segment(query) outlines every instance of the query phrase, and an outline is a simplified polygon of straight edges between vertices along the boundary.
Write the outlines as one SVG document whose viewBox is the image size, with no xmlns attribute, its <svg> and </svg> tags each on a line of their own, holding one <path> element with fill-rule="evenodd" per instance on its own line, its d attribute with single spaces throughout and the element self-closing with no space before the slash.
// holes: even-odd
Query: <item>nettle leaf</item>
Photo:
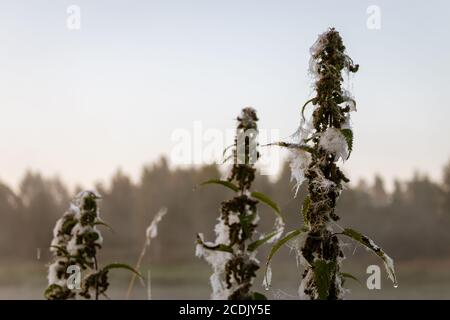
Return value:
<svg viewBox="0 0 450 320">
<path fill-rule="evenodd" d="M 301 234 L 302 230 L 297 230 L 299 229 L 295 230 L 294 230 L 287 233 L 286 236 L 276 242 L 273 246 L 269 255 L 267 259 L 266 265 L 270 264 L 270 262 L 276 252 L 286 243 L 297 236 Z"/>
<path fill-rule="evenodd" d="M 61 247 L 63 246 L 51 245 L 50 248 L 54 248 L 58 250 L 58 252 L 62 253 L 64 256 L 69 257 L 70 257 L 70 255 L 66 249 L 67 248 Z"/>
<path fill-rule="evenodd" d="M 77 224 L 77 220 L 73 218 L 68 218 L 63 224 L 62 229 L 63 233 L 68 234 L 70 234 L 73 227 Z"/>
<path fill-rule="evenodd" d="M 279 218 L 283 221 L 283 218 L 281 214 L 281 211 L 278 205 L 271 199 L 266 195 L 262 193 L 258 192 L 252 192 L 251 195 L 254 198 L 259 200 L 267 205 L 273 209 Z"/>
<path fill-rule="evenodd" d="M 312 154 L 316 152 L 315 151 L 311 146 L 304 144 L 291 143 L 283 142 L 278 142 L 274 143 L 271 143 L 264 146 L 277 146 L 284 147 L 290 149 L 300 149 L 304 151 L 308 152 Z M 310 140 L 310 139 L 306 140 L 304 141 L 306 142 Z"/>
<path fill-rule="evenodd" d="M 223 244 L 213 245 L 208 245 L 204 243 L 199 235 L 197 235 L 197 242 L 203 246 L 204 248 L 215 251 L 221 251 L 226 252 L 233 253 L 233 251 L 231 247 L 227 245 Z"/>
<path fill-rule="evenodd" d="M 225 180 L 216 179 L 212 179 L 204 182 L 200 184 L 202 186 L 210 184 L 216 184 L 224 186 L 234 191 L 234 192 L 238 192 L 239 190 L 239 189 L 236 185 L 229 181 Z"/>
<path fill-rule="evenodd" d="M 312 102 L 314 104 L 316 103 L 314 103 L 316 99 L 317 98 L 312 98 L 305 102 L 301 109 L 301 114 L 303 119 L 305 119 L 304 112 L 307 105 Z"/>
<path fill-rule="evenodd" d="M 264 277 L 267 279 L 267 272 L 269 268 L 270 264 L 271 261 L 276 252 L 287 242 L 301 234 L 303 230 L 300 230 L 296 229 L 298 230 L 294 230 L 287 233 L 286 236 L 276 242 L 273 246 L 268 256 L 266 263 L 266 268 Z"/>
<path fill-rule="evenodd" d="M 223 151 L 222 156 L 225 157 L 227 151 L 231 148 L 235 146 L 235 144 L 234 144 L 227 146 Z"/>
<path fill-rule="evenodd" d="M 234 154 L 230 155 L 223 160 L 222 164 L 223 164 L 227 163 L 230 159 L 233 159 L 234 155 L 232 155 Z"/>
<path fill-rule="evenodd" d="M 328 298 L 329 294 L 329 288 L 332 280 L 332 276 L 336 268 L 336 264 L 331 261 L 328 262 L 324 260 L 316 260 L 313 265 L 314 269 L 314 279 L 318 294 L 319 299 L 323 300 Z"/>
<path fill-rule="evenodd" d="M 311 200 L 309 196 L 306 196 L 303 203 L 302 209 L 302 213 L 303 219 L 305 226 L 309 227 L 310 225 L 309 217 L 308 216 L 308 212 L 311 202 Z"/>
<path fill-rule="evenodd" d="M 251 233 L 251 229 L 253 220 L 255 219 L 256 213 L 252 213 L 254 214 L 246 215 L 239 215 L 239 220 L 245 237 L 248 238 L 250 237 Z"/>
<path fill-rule="evenodd" d="M 114 231 L 106 222 L 99 220 L 95 222 L 94 221 L 94 225 L 101 225 L 106 227 L 107 228 L 112 232 L 114 232 Z"/>
<path fill-rule="evenodd" d="M 267 300 L 267 297 L 263 294 L 257 292 L 253 292 L 251 296 L 251 300 Z"/>
<path fill-rule="evenodd" d="M 276 230 L 278 231 L 274 231 L 268 234 L 254 242 L 249 245 L 248 248 L 249 251 L 253 251 L 257 249 L 260 246 L 267 242 L 272 238 L 277 235 L 280 231 Z"/>
<path fill-rule="evenodd" d="M 130 271 L 134 273 L 141 278 L 142 278 L 141 274 L 132 267 L 127 264 L 121 263 L 112 263 L 107 265 L 101 270 L 106 271 L 113 269 L 124 269 Z"/>
<path fill-rule="evenodd" d="M 393 282 L 395 288 L 398 286 L 397 282 L 394 265 L 393 259 L 386 254 L 379 246 L 374 243 L 371 239 L 357 231 L 349 228 L 347 228 L 341 233 L 351 238 L 360 243 L 372 251 L 383 260 L 389 279 Z"/>
<path fill-rule="evenodd" d="M 362 284 L 360 280 L 351 274 L 349 273 L 341 272 L 340 275 L 342 280 L 340 281 L 342 281 L 342 285 L 344 285 L 346 279 L 351 279 L 357 282 L 362 286 Z"/>
<path fill-rule="evenodd" d="M 347 160 L 350 155 L 352 151 L 353 145 L 353 133 L 351 129 L 341 129 L 341 132 L 345 139 L 347 143 L 348 147 L 349 154 L 348 155 Z"/>
<path fill-rule="evenodd" d="M 233 253 L 233 251 L 231 247 L 223 244 L 219 244 L 215 249 L 215 250 L 220 251 L 226 252 Z"/>
</svg>

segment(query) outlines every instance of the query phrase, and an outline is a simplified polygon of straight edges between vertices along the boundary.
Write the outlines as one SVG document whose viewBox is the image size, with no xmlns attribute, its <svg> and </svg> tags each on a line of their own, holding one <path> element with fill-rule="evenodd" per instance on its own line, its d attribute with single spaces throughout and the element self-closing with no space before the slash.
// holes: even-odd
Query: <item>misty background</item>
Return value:
<svg viewBox="0 0 450 320">
<path fill-rule="evenodd" d="M 339 200 L 340 225 L 355 228 L 373 238 L 396 262 L 399 286 L 395 290 L 383 274 L 382 290 L 366 290 L 367 265 L 382 263 L 372 254 L 349 242 L 344 270 L 357 276 L 363 284 L 347 282 L 352 292 L 347 298 L 450 298 L 450 125 L 449 59 L 450 3 L 444 0 L 422 1 L 380 1 L 220 0 L 125 0 L 1 0 L 0 8 L 0 298 L 43 298 L 52 230 L 56 221 L 66 210 L 72 197 L 83 188 L 96 189 L 102 194 L 101 215 L 115 231 L 102 230 L 105 242 L 100 258 L 102 263 L 120 261 L 134 264 L 144 241 L 144 232 L 156 212 L 164 205 L 168 210 L 143 266 L 143 274 L 147 279 L 151 269 L 152 298 L 208 298 L 210 267 L 194 256 L 196 232 L 203 232 L 210 240 L 221 202 L 233 196 L 218 186 L 198 187 L 205 180 L 224 176 L 224 168 L 209 164 L 181 165 L 170 156 L 177 143 L 172 136 L 177 129 L 190 131 L 198 120 L 205 128 L 222 132 L 233 128 L 235 118 L 242 107 L 251 106 L 258 111 L 260 130 L 277 130 L 281 138 L 291 135 L 299 125 L 299 108 L 312 94 L 311 80 L 308 76 L 309 49 L 320 33 L 332 25 L 341 33 L 348 53 L 361 68 L 352 81 L 358 111 L 352 116 L 355 139 L 353 152 L 343 169 L 351 181 Z M 288 167 L 281 160 L 277 176 L 258 176 L 255 189 L 268 194 L 279 204 L 288 223 L 287 230 L 300 227 L 300 208 L 306 191 L 302 188 L 295 199 Z M 273 262 L 273 290 L 267 293 L 270 298 L 295 298 L 301 276 L 292 253 L 284 248 Z M 129 275 L 119 271 L 112 274 L 110 297 L 124 298 Z M 72 30 L 67 27 L 68 8 L 74 5 L 80 9 L 80 29 Z M 269 230 L 273 222 L 273 213 L 260 204 L 261 230 Z M 380 13 L 380 29 L 368 28 L 369 6 L 376 6 Z M 144 299 L 148 296 L 147 287 L 137 283 L 133 298 Z M 260 250 L 259 259 L 264 263 L 267 252 L 267 247 Z M 255 283 L 256 290 L 262 290 L 260 277 Z"/>
<path fill-rule="evenodd" d="M 107 183 L 94 186 L 102 195 L 100 215 L 114 230 L 103 229 L 104 243 L 100 259 L 102 263 L 118 261 L 134 264 L 145 239 L 145 230 L 160 207 L 168 207 L 168 213 L 159 225 L 158 237 L 153 240 L 149 255 L 145 259 L 141 272 L 147 278 L 151 269 L 152 298 L 208 298 L 210 269 L 206 262 L 194 257 L 196 232 L 204 232 L 208 239 L 213 239 L 212 231 L 218 217 L 221 202 L 232 197 L 233 193 L 220 186 L 199 186 L 200 182 L 224 176 L 216 165 L 185 169 L 170 169 L 166 157 L 143 167 L 138 183 L 133 183 L 128 175 L 119 170 Z M 373 239 L 395 260 L 400 287 L 395 290 L 387 279 L 380 290 L 369 291 L 365 286 L 367 266 L 371 264 L 383 265 L 376 256 L 351 242 L 345 248 L 347 259 L 344 263 L 344 271 L 350 271 L 359 277 L 364 286 L 353 283 L 348 284 L 354 292 L 348 298 L 450 298 L 450 231 L 450 162 L 442 171 L 443 184 L 434 182 L 425 174 L 415 173 L 412 179 L 395 181 L 393 192 L 386 192 L 383 176 L 377 176 L 369 182 L 361 180 L 343 192 L 336 210 L 342 218 L 337 224 L 358 229 Z M 17 193 L 4 183 L 0 183 L 0 298 L 41 298 L 46 284 L 46 265 L 51 259 L 48 249 L 55 222 L 68 207 L 70 199 L 77 190 L 71 191 L 59 178 L 49 178 L 30 170 L 22 179 Z M 303 185 L 295 199 L 289 169 L 286 164 L 278 180 L 271 182 L 267 176 L 258 175 L 254 189 L 265 193 L 278 203 L 287 222 L 286 231 L 301 227 L 301 205 L 306 192 Z M 270 298 L 294 298 L 301 274 L 295 265 L 294 254 L 284 247 L 274 260 L 274 289 L 268 293 Z M 128 277 L 127 273 L 112 273 L 111 297 L 124 298 Z M 269 231 L 274 221 L 274 213 L 260 203 L 260 232 Z M 133 297 L 139 299 L 147 299 L 146 287 L 137 284 Z M 268 246 L 259 251 L 258 257 L 264 264 Z M 260 278 L 255 284 L 256 290 L 262 290 Z M 382 268 L 384 281 L 387 276 Z"/>
</svg>

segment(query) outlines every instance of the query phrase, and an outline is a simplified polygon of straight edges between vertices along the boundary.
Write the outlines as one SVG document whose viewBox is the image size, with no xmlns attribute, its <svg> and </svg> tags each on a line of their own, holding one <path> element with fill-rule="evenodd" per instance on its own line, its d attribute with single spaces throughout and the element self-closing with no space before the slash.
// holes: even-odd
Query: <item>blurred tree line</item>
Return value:
<svg viewBox="0 0 450 320">
<path fill-rule="evenodd" d="M 220 202 L 233 196 L 230 192 L 219 186 L 198 187 L 201 182 L 223 176 L 215 165 L 184 169 L 170 169 L 167 160 L 163 158 L 143 168 L 139 182 L 135 184 L 119 169 L 107 185 L 98 184 L 94 187 L 102 194 L 101 217 L 112 227 L 113 232 L 106 229 L 102 230 L 105 241 L 104 255 L 110 255 L 116 259 L 126 258 L 134 261 L 144 241 L 145 230 L 156 212 L 162 207 L 168 207 L 168 213 L 160 224 L 158 237 L 152 244 L 153 257 L 161 263 L 183 261 L 194 258 L 195 236 L 197 232 L 204 232 L 208 239 L 212 239 L 212 230 L 219 213 Z M 450 163 L 444 168 L 442 183 L 433 182 L 425 175 L 415 174 L 411 181 L 396 181 L 393 192 L 387 192 L 382 178 L 377 175 L 372 185 L 362 181 L 344 191 L 338 205 L 338 209 L 344 225 L 358 229 L 374 239 L 396 259 L 435 258 L 450 257 Z M 36 172 L 27 172 L 21 182 L 17 194 L 11 188 L 0 182 L 0 258 L 5 259 L 35 259 L 37 247 L 46 252 L 52 237 L 54 224 L 67 208 L 72 194 L 58 178 L 48 179 Z M 278 203 L 288 224 L 287 229 L 298 228 L 301 219 L 300 210 L 305 192 L 303 185 L 295 199 L 290 180 L 290 171 L 287 165 L 277 180 L 272 182 L 265 176 L 258 176 L 254 189 L 265 193 Z M 273 222 L 273 212 L 260 204 L 261 230 L 268 230 Z"/>
</svg>

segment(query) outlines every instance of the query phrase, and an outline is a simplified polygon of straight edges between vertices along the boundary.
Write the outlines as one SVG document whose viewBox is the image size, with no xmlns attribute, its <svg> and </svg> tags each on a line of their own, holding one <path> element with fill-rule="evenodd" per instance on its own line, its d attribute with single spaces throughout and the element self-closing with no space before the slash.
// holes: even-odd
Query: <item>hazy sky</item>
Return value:
<svg viewBox="0 0 450 320">
<path fill-rule="evenodd" d="M 175 129 L 193 130 L 195 121 L 201 121 L 202 127 L 223 130 L 233 128 L 235 116 L 243 106 L 252 105 L 258 110 L 262 129 L 279 129 L 282 137 L 291 134 L 298 124 L 299 107 L 312 94 L 307 72 L 310 49 L 318 34 L 333 25 L 341 32 L 350 56 L 362 66 L 352 81 L 359 111 L 353 115 L 355 140 L 354 152 L 344 167 L 351 178 L 370 177 L 377 172 L 389 178 L 409 178 L 415 170 L 427 172 L 435 179 L 440 179 L 442 166 L 450 159 L 450 90 L 449 86 L 450 64 L 450 1 L 301 1 L 221 0 L 158 1 L 38 0 L 30 1 L 0 0 L 0 180 L 16 186 L 27 168 L 38 170 L 47 175 L 58 175 L 71 184 L 80 183 L 87 186 L 94 181 L 105 180 L 119 167 L 137 178 L 143 164 L 154 160 L 163 153 L 170 154 L 175 144 L 171 137 Z M 77 5 L 81 10 L 81 30 L 69 30 L 66 25 L 69 5 Z M 377 5 L 381 10 L 381 30 L 367 28 L 367 7 Z"/>
</svg>

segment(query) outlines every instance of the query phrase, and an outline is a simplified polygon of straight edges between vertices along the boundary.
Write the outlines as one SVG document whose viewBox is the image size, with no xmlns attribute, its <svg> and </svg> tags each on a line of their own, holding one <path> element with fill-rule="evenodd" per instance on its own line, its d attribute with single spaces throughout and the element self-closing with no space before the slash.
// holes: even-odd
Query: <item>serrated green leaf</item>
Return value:
<svg viewBox="0 0 450 320">
<path fill-rule="evenodd" d="M 279 231 L 273 231 L 262 238 L 255 241 L 248 246 L 248 250 L 250 251 L 254 251 L 255 250 L 260 246 L 268 241 L 279 233 Z"/>
<path fill-rule="evenodd" d="M 334 273 L 336 268 L 336 264 L 331 261 L 327 262 L 324 260 L 316 260 L 314 263 L 314 279 L 318 294 L 320 300 L 324 300 L 328 298 L 329 294 L 329 290 L 333 273 Z"/>
<path fill-rule="evenodd" d="M 204 182 L 199 185 L 203 186 L 209 184 L 216 184 L 224 186 L 234 191 L 234 192 L 238 192 L 239 190 L 239 189 L 236 185 L 229 181 L 225 180 L 216 179 L 212 179 Z"/>
<path fill-rule="evenodd" d="M 353 145 L 353 133 L 351 129 L 341 129 L 341 132 L 345 139 L 347 143 L 348 147 L 348 151 L 349 151 L 347 159 L 350 155 L 352 151 Z"/>
<path fill-rule="evenodd" d="M 341 233 L 351 238 L 360 243 L 372 251 L 384 261 L 384 265 L 388 274 L 389 279 L 393 282 L 395 288 L 398 286 L 394 266 L 393 260 L 377 245 L 368 237 L 355 230 L 347 228 Z"/>
<path fill-rule="evenodd" d="M 262 193 L 258 192 L 252 192 L 251 195 L 254 198 L 259 200 L 267 205 L 273 209 L 279 218 L 283 221 L 283 218 L 281 214 L 281 211 L 278 205 L 271 199 L 266 195 Z"/>
<path fill-rule="evenodd" d="M 105 270 L 118 269 L 124 269 L 130 271 L 134 273 L 141 278 L 142 278 L 141 274 L 132 267 L 127 264 L 121 263 L 110 263 L 101 269 L 107 271 Z"/>
</svg>

